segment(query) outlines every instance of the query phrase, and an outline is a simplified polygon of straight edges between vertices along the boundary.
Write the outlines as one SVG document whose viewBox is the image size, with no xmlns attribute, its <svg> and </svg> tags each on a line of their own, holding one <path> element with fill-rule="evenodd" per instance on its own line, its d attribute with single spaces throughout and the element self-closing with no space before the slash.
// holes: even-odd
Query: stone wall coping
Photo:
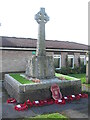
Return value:
<svg viewBox="0 0 90 120">
<path fill-rule="evenodd" d="M 5 77 L 9 77 L 12 81 L 19 85 L 23 85 L 11 76 L 9 74 L 5 74 Z"/>
<path fill-rule="evenodd" d="M 23 88 L 24 86 L 24 91 L 33 90 L 39 89 L 50 88 L 52 84 L 56 84 L 55 83 L 59 85 L 60 87 L 65 86 L 68 84 L 70 86 L 73 84 L 77 84 L 78 83 L 79 85 L 79 81 L 80 81 L 80 85 L 81 84 L 81 80 L 73 80 L 68 81 L 70 80 L 66 81 L 68 80 L 62 80 L 64 81 L 61 80 L 57 80 L 59 81 L 47 82 L 46 83 L 44 82 L 40 83 L 42 84 L 38 83 L 33 84 L 27 85 L 29 84 L 24 84 Z M 63 85 L 63 83 L 64 83 L 64 84 Z"/>
<path fill-rule="evenodd" d="M 12 86 L 16 89 L 15 90 L 19 92 L 19 86 L 23 85 L 8 74 L 5 74 L 5 76 L 4 83 L 6 81 L 7 82 Z"/>
<path fill-rule="evenodd" d="M 56 83 L 57 84 L 62 88 L 64 86 L 68 86 L 66 85 L 70 86 L 74 84 L 79 84 L 80 83 L 81 85 L 81 80 L 77 79 L 71 80 L 59 80 L 58 78 L 54 78 L 47 80 L 45 79 L 44 81 L 43 79 L 41 83 L 37 83 L 31 84 L 33 83 L 29 84 L 22 84 L 20 83 L 8 74 L 5 74 L 5 81 L 6 81 L 10 84 L 19 92 L 25 92 L 31 90 L 35 90 L 39 89 L 50 88 L 51 86 L 51 85 Z"/>
</svg>

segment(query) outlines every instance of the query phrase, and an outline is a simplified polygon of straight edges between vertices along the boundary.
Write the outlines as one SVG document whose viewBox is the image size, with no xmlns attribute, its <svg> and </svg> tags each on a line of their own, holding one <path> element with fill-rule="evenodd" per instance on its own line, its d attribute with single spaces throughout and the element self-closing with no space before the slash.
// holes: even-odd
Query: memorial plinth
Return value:
<svg viewBox="0 0 90 120">
<path fill-rule="evenodd" d="M 81 80 L 77 79 L 71 80 L 60 80 L 57 78 L 48 79 L 48 80 L 46 79 L 40 80 L 40 83 L 26 84 L 22 84 L 17 81 L 8 74 L 5 75 L 4 86 L 10 96 L 16 99 L 18 103 L 22 103 L 26 101 L 28 99 L 30 99 L 30 101 L 40 100 L 44 100 L 47 99 L 52 98 L 51 90 L 50 90 L 52 85 L 55 84 L 57 84 L 60 88 L 60 90 L 62 94 L 62 96 L 72 95 L 73 94 L 77 94 L 81 93 Z"/>
<path fill-rule="evenodd" d="M 54 71 L 53 61 L 53 57 L 51 56 L 33 56 L 28 63 L 26 72 L 26 76 L 29 76 L 30 78 L 30 76 L 34 78 L 42 79 L 47 78 L 48 81 L 48 78 L 53 78 L 55 74 Z"/>
</svg>

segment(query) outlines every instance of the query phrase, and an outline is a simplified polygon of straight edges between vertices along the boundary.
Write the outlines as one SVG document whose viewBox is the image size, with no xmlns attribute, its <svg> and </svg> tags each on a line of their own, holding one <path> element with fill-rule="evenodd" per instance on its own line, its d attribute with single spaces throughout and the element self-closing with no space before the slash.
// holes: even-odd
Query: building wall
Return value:
<svg viewBox="0 0 90 120">
<path fill-rule="evenodd" d="M 68 54 L 68 52 L 61 52 L 61 67 L 65 67 L 66 65 L 66 57 Z"/>
<path fill-rule="evenodd" d="M 0 51 L 0 73 L 5 72 L 5 73 L 8 72 L 16 72 L 25 71 L 26 69 L 27 60 L 30 59 L 31 55 L 32 57 L 32 51 L 25 51 L 17 50 L 19 51 L 13 50 L 2 50 L 4 51 Z M 61 54 L 61 67 L 65 67 L 66 65 L 66 57 L 69 53 L 69 55 L 73 53 L 72 52 L 71 53 L 69 52 L 70 53 L 66 52 L 57 52 L 53 53 L 55 52 L 49 52 L 48 50 L 47 55 L 52 55 L 57 54 L 57 55 Z M 78 64 L 78 58 L 80 55 L 80 53 L 74 53 L 73 52 L 74 58 L 74 62 L 77 66 Z"/>
<path fill-rule="evenodd" d="M 11 72 L 16 71 L 25 71 L 26 67 L 26 60 L 30 58 L 29 57 L 33 54 L 32 53 L 31 51 L 13 51 L 9 50 L 9 51 L 4 50 L 3 52 L 2 50 L 2 72 L 9 72 L 13 71 Z"/>
<path fill-rule="evenodd" d="M 74 64 L 77 66 L 79 66 L 78 58 L 80 57 L 80 53 L 74 53 Z"/>
<path fill-rule="evenodd" d="M 1 69 L 1 65 L 0 68 L 0 73 L 1 71 L 4 72 L 11 72 L 18 71 L 16 72 L 21 71 L 25 71 L 26 69 L 27 60 L 31 58 L 32 54 L 32 51 L 15 51 L 7 50 L 3 50 L 2 53 L 2 59 L 0 59 L 1 62 L 2 60 L 2 71 Z M 48 52 L 47 55 L 53 55 L 53 52 Z"/>
</svg>

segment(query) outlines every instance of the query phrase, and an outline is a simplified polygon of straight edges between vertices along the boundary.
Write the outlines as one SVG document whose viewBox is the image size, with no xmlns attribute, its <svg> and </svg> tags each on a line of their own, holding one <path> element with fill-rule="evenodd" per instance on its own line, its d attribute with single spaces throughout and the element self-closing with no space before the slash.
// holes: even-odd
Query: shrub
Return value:
<svg viewBox="0 0 90 120">
<path fill-rule="evenodd" d="M 72 69 L 71 67 L 62 67 L 61 69 L 54 71 L 57 73 L 63 74 L 66 75 L 71 74 L 75 74 L 86 73 L 86 65 L 82 65 L 79 67 L 75 65 L 76 66 Z"/>
<path fill-rule="evenodd" d="M 82 65 L 80 68 L 81 73 L 86 73 L 86 65 Z"/>
</svg>

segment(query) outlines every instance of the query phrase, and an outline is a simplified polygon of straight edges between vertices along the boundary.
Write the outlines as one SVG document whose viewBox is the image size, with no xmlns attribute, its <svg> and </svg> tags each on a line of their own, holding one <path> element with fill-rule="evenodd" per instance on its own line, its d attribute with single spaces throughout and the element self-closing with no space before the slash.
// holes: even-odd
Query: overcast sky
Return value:
<svg viewBox="0 0 90 120">
<path fill-rule="evenodd" d="M 52 40 L 71 41 L 86 44 L 88 44 L 88 0 L 0 0 L 0 24 L 1 22 L 0 31 L 0 36 L 9 36 L 20 37 L 33 38 L 37 38 L 38 36 L 38 25 L 34 18 L 35 14 L 40 11 L 40 7 L 44 7 L 46 12 L 50 18 L 50 20 L 46 25 L 46 30 L 45 28 L 46 34 L 46 39 L 51 40 Z"/>
</svg>

